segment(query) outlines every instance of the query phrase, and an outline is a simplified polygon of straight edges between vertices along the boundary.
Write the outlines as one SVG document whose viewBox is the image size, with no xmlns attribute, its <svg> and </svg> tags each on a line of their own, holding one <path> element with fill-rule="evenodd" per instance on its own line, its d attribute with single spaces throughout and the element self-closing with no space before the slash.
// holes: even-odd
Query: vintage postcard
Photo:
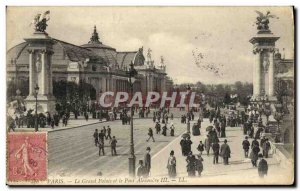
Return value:
<svg viewBox="0 0 300 191">
<path fill-rule="evenodd" d="M 295 75 L 294 36 L 294 7 L 288 7 L 124 7 L 35 7 L 7 6 L 6 11 L 6 76 L 7 128 L 6 181 L 8 185 L 70 185 L 74 186 L 135 185 L 163 186 L 218 185 L 293 185 L 295 176 Z"/>
</svg>

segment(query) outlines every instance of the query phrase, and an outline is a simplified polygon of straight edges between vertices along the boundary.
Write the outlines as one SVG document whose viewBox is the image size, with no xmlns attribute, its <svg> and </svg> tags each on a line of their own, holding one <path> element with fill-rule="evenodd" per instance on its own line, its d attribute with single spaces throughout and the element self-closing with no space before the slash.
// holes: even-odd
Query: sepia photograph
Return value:
<svg viewBox="0 0 300 191">
<path fill-rule="evenodd" d="M 4 67 L 6 71 L 6 111 L 6 185 L 11 186 L 196 186 L 290 186 L 295 184 L 296 109 L 295 40 L 295 8 L 290 6 L 15 6 L 6 6 L 6 63 Z"/>
</svg>

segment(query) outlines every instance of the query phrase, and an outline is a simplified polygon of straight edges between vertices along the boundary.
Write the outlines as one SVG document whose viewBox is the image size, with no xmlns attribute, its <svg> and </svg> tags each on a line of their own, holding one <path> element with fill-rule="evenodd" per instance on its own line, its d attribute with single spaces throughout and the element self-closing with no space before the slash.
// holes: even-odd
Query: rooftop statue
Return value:
<svg viewBox="0 0 300 191">
<path fill-rule="evenodd" d="M 258 30 L 263 31 L 263 30 L 265 31 L 269 31 L 269 18 L 277 18 L 277 19 L 279 18 L 274 15 L 271 15 L 269 10 L 268 12 L 267 10 L 267 13 L 265 15 L 262 13 L 258 11 L 254 11 L 259 15 L 256 19 L 257 19 L 256 23 L 257 27 Z"/>
<path fill-rule="evenodd" d="M 47 26 L 47 21 L 51 20 L 50 19 L 50 12 L 49 10 L 47 11 L 42 14 L 37 14 L 31 24 L 35 25 L 34 26 L 35 32 L 45 32 L 46 29 L 48 25 Z"/>
</svg>

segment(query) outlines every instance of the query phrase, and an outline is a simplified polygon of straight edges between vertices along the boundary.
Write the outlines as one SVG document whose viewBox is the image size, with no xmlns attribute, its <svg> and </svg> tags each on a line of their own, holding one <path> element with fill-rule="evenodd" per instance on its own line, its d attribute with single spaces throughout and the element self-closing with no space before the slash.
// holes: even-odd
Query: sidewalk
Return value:
<svg viewBox="0 0 300 191">
<path fill-rule="evenodd" d="M 198 184 L 251 184 L 251 182 L 256 181 L 263 184 L 275 184 L 286 183 L 288 177 L 291 181 L 292 173 L 291 174 L 292 169 L 285 169 L 281 167 L 275 157 L 270 156 L 267 160 L 269 167 L 269 172 L 267 177 L 261 180 L 258 176 L 257 168 L 252 167 L 250 159 L 245 157 L 242 148 L 242 141 L 244 137 L 240 127 L 226 127 L 226 138 L 231 149 L 231 157 L 229 160 L 229 165 L 223 165 L 223 160 L 219 156 L 219 164 L 215 165 L 213 163 L 213 156 L 211 155 L 207 156 L 205 151 L 202 156 L 204 168 L 202 173 L 202 177 L 188 178 L 188 183 L 194 182 Z M 177 171 L 177 177 L 187 177 L 186 164 L 186 157 L 181 156 L 181 150 L 180 143 L 181 137 L 179 136 L 159 152 L 152 157 L 152 162 L 151 177 L 159 177 L 168 176 L 168 172 L 166 167 L 170 151 L 174 150 L 177 163 L 176 169 Z M 199 153 L 196 149 L 201 139 L 203 143 L 207 133 L 204 129 L 209 125 L 208 119 L 207 119 L 202 123 L 201 136 L 192 136 L 192 150 L 194 155 Z M 220 145 L 223 145 L 224 138 L 220 138 Z"/>
<path fill-rule="evenodd" d="M 59 125 L 60 126 L 54 126 L 54 129 L 51 129 L 51 127 L 39 128 L 39 132 L 50 132 L 63 130 L 80 127 L 94 124 L 106 122 L 106 120 L 99 121 L 99 119 L 94 119 L 90 116 L 88 121 L 85 120 L 84 116 L 79 116 L 78 119 L 71 118 L 68 122 L 68 124 L 66 127 L 62 125 L 61 119 Z M 178 118 L 182 116 L 181 115 L 185 114 L 185 111 L 181 111 L 177 108 L 174 108 L 170 110 L 170 114 L 172 111 L 174 115 L 174 118 Z M 15 132 L 34 132 L 34 128 L 28 128 L 24 126 L 23 128 L 15 128 Z M 151 118 L 152 120 L 153 114 L 152 115 L 153 110 L 152 108 L 148 118 L 139 118 L 137 114 L 134 115 L 134 119 L 147 119 Z M 121 119 L 116 119 L 119 120 Z M 12 132 L 14 131 L 9 131 Z"/>
<path fill-rule="evenodd" d="M 100 123 L 106 122 L 106 120 L 99 121 L 99 119 L 90 119 L 87 121 L 85 120 L 83 116 L 81 116 L 77 118 L 79 119 L 70 119 L 67 126 L 63 126 L 61 121 L 60 120 L 59 126 L 54 126 L 54 129 L 50 128 L 52 127 L 39 128 L 39 132 L 48 132 L 64 130 L 74 128 L 90 125 Z M 15 132 L 33 132 L 34 130 L 34 128 L 28 128 L 24 126 L 23 128 L 15 128 Z"/>
</svg>

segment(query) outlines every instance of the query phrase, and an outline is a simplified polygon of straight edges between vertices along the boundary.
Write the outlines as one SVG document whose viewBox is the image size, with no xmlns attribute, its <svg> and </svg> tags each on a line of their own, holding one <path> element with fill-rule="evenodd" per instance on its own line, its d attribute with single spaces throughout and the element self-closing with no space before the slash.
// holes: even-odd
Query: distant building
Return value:
<svg viewBox="0 0 300 191">
<path fill-rule="evenodd" d="M 146 62 L 143 53 L 143 48 L 139 48 L 137 51 L 127 52 L 119 52 L 114 48 L 103 44 L 100 40 L 95 25 L 90 41 L 86 44 L 79 46 L 53 38 L 54 43 L 53 48 L 54 53 L 51 58 L 53 75 L 51 79 L 55 82 L 62 81 L 69 81 L 77 83 L 84 82 L 91 84 L 94 88 L 94 95 L 97 95 L 93 99 L 97 99 L 102 92 L 109 91 L 117 92 L 118 91 L 129 91 L 128 75 L 126 72 L 129 68 L 130 63 L 133 62 L 135 68 L 138 72 L 137 78 L 134 84 L 134 91 L 142 91 L 144 94 L 150 91 L 155 91 L 159 92 L 166 91 L 172 86 L 172 82 L 167 75 L 165 66 L 157 67 L 154 65 L 154 61 L 151 60 Z M 28 46 L 26 41 L 15 46 L 7 51 L 7 75 L 8 83 L 13 82 L 19 87 L 24 85 L 28 85 L 29 77 L 29 54 L 27 50 Z"/>
<path fill-rule="evenodd" d="M 295 79 L 294 66 L 294 59 L 286 59 L 280 54 L 278 50 L 275 54 L 275 66 L 276 72 L 275 70 L 276 75 L 275 75 L 277 91 L 276 93 L 280 93 L 282 98 L 281 103 L 282 101 L 283 107 L 283 111 L 285 114 L 283 117 L 281 128 L 281 139 L 283 143 L 287 144 L 291 143 L 292 145 L 294 142 L 294 134 L 295 130 L 294 127 L 295 117 L 294 113 L 295 105 L 294 96 L 295 98 L 295 91 L 294 93 L 295 88 L 294 79 Z"/>
</svg>

